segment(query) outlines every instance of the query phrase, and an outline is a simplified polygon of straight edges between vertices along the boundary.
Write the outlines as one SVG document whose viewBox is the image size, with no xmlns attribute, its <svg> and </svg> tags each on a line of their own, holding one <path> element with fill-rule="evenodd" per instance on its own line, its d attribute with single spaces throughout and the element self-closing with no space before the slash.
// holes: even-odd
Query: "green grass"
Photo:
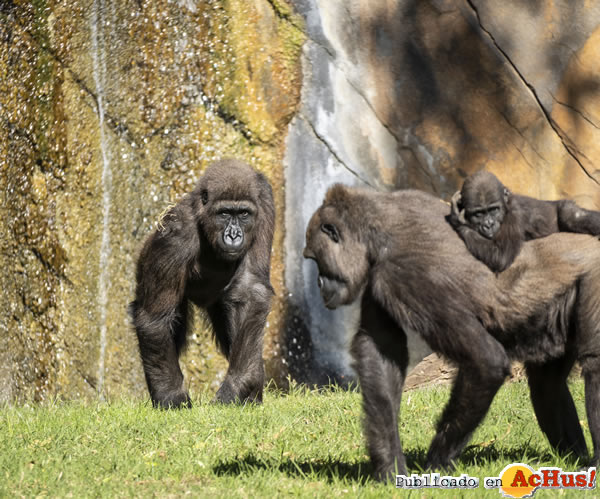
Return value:
<svg viewBox="0 0 600 499">
<path fill-rule="evenodd" d="M 76 497 L 153 496 L 266 497 L 297 496 L 426 497 L 441 495 L 448 497 L 500 497 L 498 490 L 453 490 L 449 491 L 429 490 L 403 491 L 372 481 L 361 429 L 360 394 L 335 389 L 319 392 L 296 388 L 286 395 L 267 391 L 263 406 L 232 407 L 211 404 L 209 394 L 201 395 L 191 410 L 171 411 L 153 410 L 148 402 L 126 400 L 94 403 L 58 402 L 41 405 L 0 408 L 0 497 L 25 496 Z M 552 452 L 537 426 L 528 396 L 526 383 L 519 382 L 505 385 L 497 397 L 483 425 L 478 429 L 452 475 L 467 474 L 481 478 L 495 476 L 510 462 L 524 462 L 533 466 L 558 466 L 572 470 L 578 468 L 576 463 L 562 460 Z M 420 473 L 434 429 L 435 421 L 448 397 L 448 387 L 436 387 L 407 392 L 403 399 L 400 429 L 410 473 Z M 585 420 L 582 382 L 577 380 L 572 387 L 580 417 Z M 563 495 L 592 495 L 596 492 L 563 491 Z M 559 492 L 537 491 L 539 497 L 553 496 Z"/>
</svg>

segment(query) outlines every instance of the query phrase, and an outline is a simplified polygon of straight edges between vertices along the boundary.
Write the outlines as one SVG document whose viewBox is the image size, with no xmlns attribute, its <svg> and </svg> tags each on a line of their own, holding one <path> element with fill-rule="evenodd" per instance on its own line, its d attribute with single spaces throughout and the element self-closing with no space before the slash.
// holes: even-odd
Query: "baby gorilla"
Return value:
<svg viewBox="0 0 600 499">
<path fill-rule="evenodd" d="M 183 378 L 178 359 L 185 345 L 190 315 L 188 311 L 189 303 L 204 308 L 211 322 L 217 346 L 229 361 L 229 368 L 215 399 L 222 402 L 261 402 L 264 378 L 263 351 L 263 331 L 273 292 L 270 282 L 270 260 L 275 213 L 272 191 L 266 178 L 241 161 L 223 160 L 210 164 L 195 189 L 166 213 L 158 229 L 146 240 L 137 264 L 135 300 L 130 306 L 149 392 L 154 406 L 166 408 L 191 405 L 189 395 L 183 388 Z"/>
<path fill-rule="evenodd" d="M 524 241 L 544 237 L 555 232 L 573 232 L 600 235 L 600 212 L 585 210 L 569 200 L 547 201 L 511 194 L 492 173 L 480 171 L 467 178 L 461 190 L 452 197 L 452 209 L 449 221 L 464 241 L 470 252 L 495 272 L 501 272 L 510 266 L 519 252 Z"/>
</svg>

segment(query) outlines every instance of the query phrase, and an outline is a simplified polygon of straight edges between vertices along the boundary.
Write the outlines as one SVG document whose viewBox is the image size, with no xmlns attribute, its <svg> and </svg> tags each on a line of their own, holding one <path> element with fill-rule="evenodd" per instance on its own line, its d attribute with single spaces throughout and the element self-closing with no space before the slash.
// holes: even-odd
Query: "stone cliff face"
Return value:
<svg viewBox="0 0 600 499">
<path fill-rule="evenodd" d="M 306 223 L 321 201 L 328 186 L 335 182 L 372 186 L 378 189 L 421 188 L 448 200 L 467 175 L 481 169 L 491 170 L 513 191 L 548 199 L 570 197 L 589 208 L 600 209 L 600 71 L 597 66 L 600 28 L 600 2 L 571 1 L 395 0 L 294 0 L 294 4 L 305 19 L 307 38 L 302 51 L 303 84 L 299 110 L 290 124 L 286 145 L 286 284 L 290 294 L 290 329 L 294 332 L 290 352 L 299 344 L 303 345 L 296 357 L 299 372 L 310 372 L 313 379 L 349 374 L 347 357 L 340 353 L 356 326 L 357 311 L 351 308 L 332 312 L 325 309 L 316 293 L 316 277 L 312 262 L 304 262 L 301 255 Z M 410 360 L 417 362 L 428 350 L 414 342 Z"/>
<path fill-rule="evenodd" d="M 284 372 L 278 342 L 283 306 L 283 177 L 281 167 L 286 126 L 295 113 L 301 77 L 298 56 L 303 40 L 301 21 L 286 4 L 268 0 L 176 1 L 41 0 L 4 2 L 0 6 L 0 176 L 3 189 L 0 224 L 2 250 L 0 261 L 0 400 L 20 398 L 37 400 L 55 396 L 74 398 L 95 395 L 144 394 L 145 388 L 135 337 L 125 310 L 133 292 L 135 261 L 143 239 L 152 231 L 161 213 L 190 189 L 208 162 L 221 157 L 239 157 L 263 171 L 273 184 L 278 212 L 272 279 L 277 295 L 269 321 L 265 351 L 268 372 L 274 376 Z M 198 319 L 183 366 L 193 391 L 216 386 L 224 373 L 225 363 L 212 345 L 210 330 Z"/>
<path fill-rule="evenodd" d="M 357 309 L 326 311 L 318 295 L 313 266 L 301 258 L 306 223 L 331 183 L 342 182 L 381 189 L 420 188 L 448 199 L 468 174 L 483 168 L 493 171 L 511 190 L 544 198 L 572 197 L 586 207 L 600 209 L 600 70 L 598 66 L 600 3 L 581 0 L 511 0 L 500 2 L 473 0 L 128 0 L 121 2 L 102 0 L 8 0 L 0 3 L 0 310 L 0 400 L 145 394 L 144 380 L 125 306 L 131 300 L 136 253 L 165 208 L 190 189 L 209 161 L 226 155 L 243 158 L 265 173 L 273 184 L 278 208 L 272 279 L 277 295 L 268 325 L 265 355 L 269 374 L 279 380 L 289 372 L 301 381 L 322 382 L 352 378 L 345 344 L 356 326 Z M 193 392 L 217 386 L 226 366 L 212 345 L 209 328 L 198 318 L 183 365 Z M 415 361 L 427 352 L 416 343 L 411 346 Z"/>
</svg>

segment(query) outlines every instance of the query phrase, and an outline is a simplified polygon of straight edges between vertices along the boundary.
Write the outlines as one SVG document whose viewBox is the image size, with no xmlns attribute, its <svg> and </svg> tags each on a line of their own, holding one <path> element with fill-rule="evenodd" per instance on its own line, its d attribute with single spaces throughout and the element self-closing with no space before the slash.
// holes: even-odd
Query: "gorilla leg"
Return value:
<svg viewBox="0 0 600 499">
<path fill-rule="evenodd" d="M 582 367 L 585 383 L 585 400 L 587 417 L 593 444 L 593 456 L 590 465 L 595 466 L 600 465 L 600 358 L 596 357 L 592 357 L 582 361 Z"/>
<path fill-rule="evenodd" d="M 240 402 L 252 402 L 261 403 L 265 376 L 263 358 L 263 338 L 266 319 L 270 309 L 271 291 L 260 283 L 253 286 L 247 286 L 244 297 L 239 299 L 233 294 L 222 300 L 220 304 L 209 309 L 209 315 L 212 321 L 216 339 L 219 346 L 229 362 L 228 370 L 225 378 L 215 397 L 217 401 L 225 403 Z"/>
<path fill-rule="evenodd" d="M 595 235 L 600 235 L 600 212 L 585 209 L 578 206 L 575 202 L 568 200 L 558 201 L 557 218 L 559 230 L 565 232 L 570 232 L 583 233 Z"/>
<path fill-rule="evenodd" d="M 592 467 L 600 465 L 600 305 L 600 266 L 596 265 L 593 271 L 589 272 L 579 283 L 578 290 L 576 342 L 577 357 L 581 365 L 585 386 L 585 401 L 588 424 L 592 438 L 593 454 L 591 462 Z"/>
<path fill-rule="evenodd" d="M 481 327 L 470 327 L 463 323 L 463 333 L 448 331 L 447 335 L 457 342 L 452 349 L 460 360 L 458 373 L 454 383 L 450 399 L 445 408 L 437 426 L 437 432 L 431 444 L 427 457 L 427 463 L 429 468 L 451 468 L 453 459 L 458 456 L 471 437 L 472 433 L 484 418 L 496 393 L 510 372 L 510 362 L 502 346 Z M 475 334 L 468 334 L 469 331 Z"/>
<path fill-rule="evenodd" d="M 563 358 L 540 365 L 527 364 L 526 367 L 532 404 L 540 427 L 548 439 L 549 443 L 562 454 L 572 453 L 576 456 L 582 458 L 587 457 L 587 448 L 575 406 L 567 385 L 567 378 L 575 359 Z"/>
<path fill-rule="evenodd" d="M 368 449 L 374 468 L 375 477 L 379 480 L 393 479 L 395 474 L 407 474 L 405 459 L 399 437 L 398 420 L 402 393 L 408 359 L 407 355 L 406 336 L 381 308 L 377 307 L 373 301 L 368 298 L 363 298 L 360 327 L 352 342 L 351 349 L 359 379 L 363 400 L 363 407 L 365 415 L 365 431 Z"/>
<path fill-rule="evenodd" d="M 187 327 L 187 304 L 183 304 L 171 314 L 160 317 L 153 317 L 143 309 L 138 308 L 136 302 L 132 303 L 133 320 L 139 343 L 140 352 L 146 380 L 151 398 L 154 406 L 164 408 L 175 408 L 192 405 L 188 394 L 183 388 L 183 376 L 179 364 L 179 355 L 184 346 Z"/>
</svg>

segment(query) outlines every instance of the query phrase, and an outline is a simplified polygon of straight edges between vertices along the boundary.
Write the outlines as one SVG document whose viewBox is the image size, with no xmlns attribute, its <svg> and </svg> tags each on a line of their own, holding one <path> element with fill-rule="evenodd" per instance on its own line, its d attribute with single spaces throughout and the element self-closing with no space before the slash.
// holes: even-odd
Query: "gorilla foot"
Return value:
<svg viewBox="0 0 600 499">
<path fill-rule="evenodd" d="M 376 467 L 373 473 L 374 479 L 379 482 L 395 482 L 397 475 L 403 475 L 408 476 L 408 473 L 405 464 L 399 465 L 387 466 L 380 466 Z"/>
<path fill-rule="evenodd" d="M 447 458 L 448 454 L 444 451 L 440 452 L 433 452 L 430 450 L 427 456 L 425 468 L 426 470 L 439 471 L 452 472 L 455 468 L 454 460 Z"/>
<path fill-rule="evenodd" d="M 169 393 L 165 397 L 157 398 L 153 398 L 152 403 L 155 408 L 166 409 L 192 408 L 192 403 L 188 393 L 182 390 L 178 391 Z"/>
<path fill-rule="evenodd" d="M 246 389 L 242 390 L 236 389 L 235 384 L 226 379 L 217 392 L 213 401 L 214 402 L 229 404 L 233 403 L 240 404 L 253 403 L 258 404 L 262 404 L 262 387 L 253 389 Z"/>
</svg>

